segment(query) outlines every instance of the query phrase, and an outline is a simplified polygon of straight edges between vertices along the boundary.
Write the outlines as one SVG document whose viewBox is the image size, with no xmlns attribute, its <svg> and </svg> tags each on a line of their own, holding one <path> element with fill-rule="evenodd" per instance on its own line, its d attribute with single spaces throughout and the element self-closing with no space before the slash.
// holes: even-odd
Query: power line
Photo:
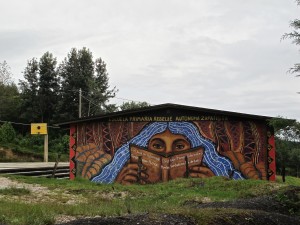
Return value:
<svg viewBox="0 0 300 225">
<path fill-rule="evenodd" d="M 134 100 L 130 99 L 117 97 L 113 97 L 112 100 L 113 98 L 121 100 L 130 101 L 138 103 L 142 103 L 143 101 Z M 78 90 L 68 90 L 68 92 L 76 92 L 76 93 L 80 91 Z M 89 94 L 89 92 L 81 90 L 82 94 L 83 93 Z M 90 101 L 92 101 L 88 99 L 82 95 L 82 98 L 83 96 L 86 100 Z M 149 105 L 154 105 L 152 104 L 151 104 Z"/>
<path fill-rule="evenodd" d="M 6 121 L 0 120 L 1 123 L 5 123 L 6 122 L 18 125 L 29 126 L 31 126 L 31 124 L 21 123 L 14 122 L 10 121 Z M 56 129 L 60 127 L 48 125 L 47 127 L 54 128 Z"/>
<path fill-rule="evenodd" d="M 80 96 L 85 99 L 91 103 L 92 104 L 98 107 L 101 106 L 94 103 L 93 102 L 93 101 L 87 98 L 82 95 Z"/>
</svg>

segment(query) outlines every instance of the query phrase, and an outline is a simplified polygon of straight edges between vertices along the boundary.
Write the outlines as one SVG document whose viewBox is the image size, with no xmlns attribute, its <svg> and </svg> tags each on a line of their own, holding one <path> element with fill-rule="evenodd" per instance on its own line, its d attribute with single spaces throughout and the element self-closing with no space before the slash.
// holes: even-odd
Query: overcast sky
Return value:
<svg viewBox="0 0 300 225">
<path fill-rule="evenodd" d="M 238 112 L 271 116 L 281 116 L 300 119 L 300 84 L 300 80 L 287 72 L 289 68 L 300 61 L 298 46 L 293 45 L 290 40 L 281 41 L 281 35 L 292 30 L 289 26 L 290 21 L 300 17 L 300 7 L 292 0 L 174 0 L 125 0 L 111 0 L 107 1 L 97 0 L 55 0 L 0 0 L 0 62 L 6 61 L 10 66 L 16 83 L 24 77 L 22 73 L 28 60 L 34 57 L 39 58 L 48 50 L 61 62 L 73 46 L 79 48 L 88 47 L 96 58 L 101 57 L 107 64 L 111 86 L 116 86 L 119 90 L 117 97 L 149 102 L 150 104 L 173 103 Z"/>
</svg>

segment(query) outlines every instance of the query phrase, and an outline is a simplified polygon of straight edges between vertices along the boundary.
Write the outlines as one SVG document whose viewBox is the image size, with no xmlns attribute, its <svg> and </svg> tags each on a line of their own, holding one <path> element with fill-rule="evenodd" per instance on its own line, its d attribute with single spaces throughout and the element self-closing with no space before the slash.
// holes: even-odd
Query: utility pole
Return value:
<svg viewBox="0 0 300 225">
<path fill-rule="evenodd" d="M 82 102 L 82 91 L 80 87 L 79 94 L 79 118 L 81 118 L 81 114 Z"/>
<path fill-rule="evenodd" d="M 48 134 L 45 134 L 44 137 L 44 162 L 48 162 Z"/>
</svg>

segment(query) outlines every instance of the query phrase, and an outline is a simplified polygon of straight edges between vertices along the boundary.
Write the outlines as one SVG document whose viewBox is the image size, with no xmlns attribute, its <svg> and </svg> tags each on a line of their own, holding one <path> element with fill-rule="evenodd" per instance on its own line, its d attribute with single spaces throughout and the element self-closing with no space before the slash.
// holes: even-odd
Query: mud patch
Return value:
<svg viewBox="0 0 300 225">
<path fill-rule="evenodd" d="M 63 225 L 80 225 L 84 224 L 95 225 L 175 225 L 173 224 L 180 225 L 195 225 L 197 224 L 192 218 L 181 215 L 159 214 L 139 214 L 135 215 L 130 215 L 118 217 L 110 217 L 104 218 L 100 217 L 80 219 L 79 220 L 75 220 L 65 223 L 58 223 L 56 224 Z"/>
</svg>

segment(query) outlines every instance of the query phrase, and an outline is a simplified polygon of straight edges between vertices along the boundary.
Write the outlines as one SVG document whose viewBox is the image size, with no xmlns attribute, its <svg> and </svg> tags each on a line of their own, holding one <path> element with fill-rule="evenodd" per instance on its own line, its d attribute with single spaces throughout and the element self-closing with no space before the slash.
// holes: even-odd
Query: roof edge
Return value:
<svg viewBox="0 0 300 225">
<path fill-rule="evenodd" d="M 58 126 L 65 126 L 74 123 L 82 122 L 86 122 L 99 119 L 103 119 L 111 117 L 119 116 L 123 116 L 128 114 L 139 113 L 148 112 L 154 110 L 173 108 L 176 109 L 183 109 L 188 110 L 195 111 L 218 114 L 223 114 L 228 116 L 232 116 L 244 118 L 249 118 L 253 119 L 266 120 L 274 118 L 275 117 L 257 115 L 253 114 L 249 114 L 237 112 L 228 111 L 213 109 L 204 108 L 192 106 L 183 105 L 170 103 L 164 103 L 166 104 L 161 104 L 157 105 L 134 109 L 125 110 L 121 111 L 103 114 L 88 117 L 80 118 L 73 120 L 57 123 L 53 125 Z"/>
</svg>

